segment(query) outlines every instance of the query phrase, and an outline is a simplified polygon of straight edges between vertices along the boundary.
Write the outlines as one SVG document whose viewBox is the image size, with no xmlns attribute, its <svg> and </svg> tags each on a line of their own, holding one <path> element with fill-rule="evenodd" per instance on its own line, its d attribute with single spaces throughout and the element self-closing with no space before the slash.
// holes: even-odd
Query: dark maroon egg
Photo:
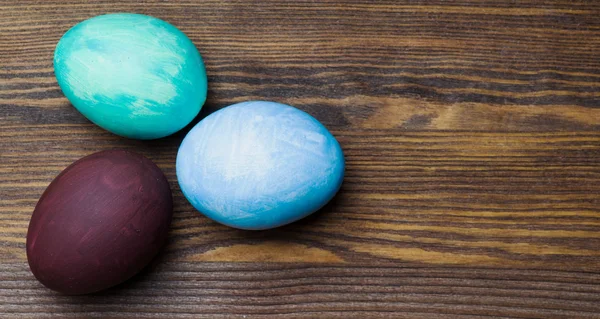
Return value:
<svg viewBox="0 0 600 319">
<path fill-rule="evenodd" d="M 59 174 L 51 183 L 41 197 L 33 213 L 29 226 L 26 245 L 28 261 L 32 272 L 39 281 L 49 288 L 67 294 L 84 294 L 99 291 L 121 283 L 134 275 L 150 262 L 165 242 L 172 216 L 172 195 L 167 179 L 158 167 L 150 160 L 133 152 L 121 150 L 114 150 L 95 153 L 76 161 Z"/>
</svg>

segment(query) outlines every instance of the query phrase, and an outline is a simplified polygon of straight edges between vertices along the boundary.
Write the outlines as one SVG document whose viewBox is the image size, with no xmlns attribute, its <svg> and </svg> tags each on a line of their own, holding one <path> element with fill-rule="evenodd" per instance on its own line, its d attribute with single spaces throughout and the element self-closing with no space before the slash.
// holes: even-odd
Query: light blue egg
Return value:
<svg viewBox="0 0 600 319">
<path fill-rule="evenodd" d="M 232 227 L 255 230 L 272 228 L 293 222 L 315 212 L 329 201 L 340 188 L 344 174 L 345 163 L 341 147 L 332 134 L 318 121 L 307 113 L 290 106 L 272 102 L 254 101 L 236 104 L 217 111 L 198 123 L 186 136 L 179 149 L 176 162 L 177 179 L 184 195 L 196 209 L 213 220 Z"/>
<path fill-rule="evenodd" d="M 169 135 L 183 128 L 195 118 L 205 101 L 207 92 L 207 77 L 203 61 L 195 46 L 186 35 L 167 22 L 145 15 L 121 13 L 97 16 L 75 25 L 60 39 L 54 54 L 54 67 L 58 84 L 71 103 L 87 118 L 104 129 L 125 137 L 140 139 L 155 139 Z"/>
</svg>

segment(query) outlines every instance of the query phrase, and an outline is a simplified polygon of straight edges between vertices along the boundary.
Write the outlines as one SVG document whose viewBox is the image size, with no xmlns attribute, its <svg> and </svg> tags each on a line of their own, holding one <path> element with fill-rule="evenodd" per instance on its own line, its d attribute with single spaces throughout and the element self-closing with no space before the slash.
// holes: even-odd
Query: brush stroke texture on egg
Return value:
<svg viewBox="0 0 600 319">
<path fill-rule="evenodd" d="M 176 163 L 177 177 L 183 193 L 195 208 L 213 220 L 233 227 L 245 229 L 266 229 L 284 225 L 302 218 L 316 211 L 328 202 L 340 188 L 344 173 L 344 157 L 339 143 L 323 125 L 307 113 L 290 106 L 272 102 L 255 101 L 236 104 L 215 112 L 203 120 L 190 131 L 180 146 Z"/>
<path fill-rule="evenodd" d="M 169 23 L 150 16 L 123 13 L 102 15 L 84 21 L 71 28 L 60 40 L 55 50 L 54 67 L 58 83 L 69 101 L 88 119 L 105 129 L 122 136 L 139 139 L 154 139 L 169 135 L 188 125 L 199 112 L 206 98 L 207 88 L 207 77 L 202 59 L 195 46 L 187 36 Z"/>
</svg>

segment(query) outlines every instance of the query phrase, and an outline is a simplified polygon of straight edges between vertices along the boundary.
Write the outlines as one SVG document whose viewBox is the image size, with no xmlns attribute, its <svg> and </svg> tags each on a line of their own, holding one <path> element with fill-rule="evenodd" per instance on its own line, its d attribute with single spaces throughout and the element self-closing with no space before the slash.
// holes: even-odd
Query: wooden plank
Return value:
<svg viewBox="0 0 600 319">
<path fill-rule="evenodd" d="M 492 317 L 537 318 L 600 318 L 600 58 L 600 5 L 592 1 L 470 1 L 354 1 L 350 0 L 300 1 L 141 1 L 0 1 L 0 317 L 242 318 L 247 317 L 475 318 Z M 174 165 L 177 148 L 188 129 L 157 141 L 136 141 L 117 137 L 89 123 L 65 100 L 53 76 L 52 55 L 56 42 L 71 25 L 98 14 L 123 11 L 149 14 L 171 22 L 189 35 L 204 56 L 209 76 L 209 100 L 194 123 L 212 112 L 234 102 L 252 99 L 271 100 L 292 104 L 312 114 L 330 128 L 343 147 L 347 162 L 346 178 L 340 194 L 318 214 L 291 225 L 261 232 L 240 231 L 216 224 L 196 212 L 183 197 L 176 182 Z M 147 270 L 121 286 L 91 296 L 65 297 L 43 288 L 28 271 L 24 247 L 28 221 L 39 196 L 51 180 L 71 162 L 90 153 L 111 148 L 128 148 L 148 156 L 163 169 L 173 188 L 176 212 L 166 248 Z"/>
<path fill-rule="evenodd" d="M 281 263 L 160 263 L 116 289 L 90 296 L 62 296 L 42 288 L 32 279 L 27 269 L 20 265 L 3 265 L 0 271 L 0 296 L 5 303 L 3 307 L 17 315 L 25 314 L 34 317 L 50 317 L 60 315 L 67 317 L 95 317 L 108 316 L 146 318 L 168 317 L 177 318 L 240 318 L 249 317 L 266 318 L 327 317 L 336 318 L 359 317 L 387 318 L 391 316 L 401 318 L 430 317 L 441 318 L 481 318 L 490 316 L 524 318 L 542 317 L 549 318 L 556 317 L 598 318 L 600 278 L 597 273 L 535 270 L 528 271 L 487 268 L 467 268 L 418 266 L 391 264 L 336 265 Z"/>
</svg>

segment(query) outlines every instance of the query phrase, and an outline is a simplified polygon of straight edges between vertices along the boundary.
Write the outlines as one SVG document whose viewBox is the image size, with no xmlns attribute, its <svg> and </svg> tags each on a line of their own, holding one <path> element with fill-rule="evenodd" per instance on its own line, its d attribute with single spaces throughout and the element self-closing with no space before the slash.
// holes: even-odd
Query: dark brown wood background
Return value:
<svg viewBox="0 0 600 319">
<path fill-rule="evenodd" d="M 600 1 L 480 1 L 334 0 L 312 1 L 71 1 L 0 0 L 0 317 L 136 317 L 140 318 L 323 317 L 481 318 L 486 317 L 543 318 L 600 318 Z M 61 35 L 77 22 L 102 13 L 126 11 L 153 15 L 176 25 L 192 39 L 204 57 L 209 75 L 209 98 L 199 118 L 232 103 L 252 99 L 272 100 L 298 106 L 323 122 L 341 142 L 348 163 L 344 187 L 332 203 L 310 218 L 275 230 L 255 232 L 236 230 L 216 224 L 199 214 L 184 199 L 177 184 L 174 169 L 177 147 L 188 129 L 164 139 L 146 142 L 123 139 L 90 124 L 63 96 L 53 76 L 52 53 Z M 148 156 L 164 170 L 174 191 L 175 213 L 168 245 L 148 269 L 125 284 L 94 296 L 64 297 L 46 289 L 30 274 L 25 257 L 26 230 L 34 205 L 49 182 L 70 163 L 93 152 L 113 148 L 130 148 Z"/>
</svg>

